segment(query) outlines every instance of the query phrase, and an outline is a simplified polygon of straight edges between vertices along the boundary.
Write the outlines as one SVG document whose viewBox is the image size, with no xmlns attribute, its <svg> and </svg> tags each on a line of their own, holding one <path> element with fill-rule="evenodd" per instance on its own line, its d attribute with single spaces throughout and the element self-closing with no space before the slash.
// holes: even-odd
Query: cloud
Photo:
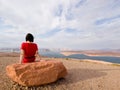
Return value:
<svg viewBox="0 0 120 90">
<path fill-rule="evenodd" d="M 100 20 L 98 20 L 94 23 L 97 25 L 99 25 L 107 23 L 113 23 L 114 20 L 120 20 L 120 15 L 117 15 L 117 16 L 109 18 L 105 18 Z"/>
<path fill-rule="evenodd" d="M 15 0 L 9 1 L 11 0 L 1 0 L 0 3 L 0 34 L 2 37 L 0 40 L 2 43 L 0 47 L 6 46 L 5 45 L 12 41 L 13 45 L 10 46 L 16 47 L 15 46 L 20 44 L 24 39 L 26 33 L 30 32 L 34 34 L 35 36 L 35 40 L 39 45 L 40 47 L 55 48 L 63 48 L 84 49 L 90 49 L 95 48 L 97 49 L 110 47 L 111 48 L 119 48 L 120 43 L 118 43 L 119 39 L 120 27 L 120 5 L 119 7 L 120 1 L 118 0 L 87 0 L 43 0 L 45 1 L 37 0 L 21 0 L 19 1 Z M 7 40 L 8 37 L 11 40 Z M 112 45 L 111 43 L 112 40 Z"/>
</svg>

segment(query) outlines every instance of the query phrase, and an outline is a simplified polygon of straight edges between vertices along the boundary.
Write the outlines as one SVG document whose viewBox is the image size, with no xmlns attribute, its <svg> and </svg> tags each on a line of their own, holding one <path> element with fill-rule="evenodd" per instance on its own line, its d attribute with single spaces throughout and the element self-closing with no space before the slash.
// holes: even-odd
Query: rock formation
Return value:
<svg viewBox="0 0 120 90">
<path fill-rule="evenodd" d="M 53 82 L 54 82 L 59 79 L 62 78 L 63 78 L 67 75 L 67 71 L 65 67 L 62 62 L 55 61 L 51 60 L 47 61 L 44 61 L 31 63 L 17 64 L 8 65 L 6 68 L 6 72 L 9 77 L 14 81 L 20 84 L 20 85 L 27 86 L 36 86 L 46 84 Z"/>
</svg>

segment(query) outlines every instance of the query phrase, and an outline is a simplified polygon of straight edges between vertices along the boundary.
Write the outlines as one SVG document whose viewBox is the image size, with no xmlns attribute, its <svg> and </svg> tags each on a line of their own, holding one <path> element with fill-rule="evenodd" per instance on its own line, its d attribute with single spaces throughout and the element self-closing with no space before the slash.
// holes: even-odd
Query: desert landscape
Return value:
<svg viewBox="0 0 120 90">
<path fill-rule="evenodd" d="M 105 50 L 80 50 L 78 51 L 62 51 L 61 53 L 64 55 L 68 56 L 74 54 L 82 54 L 90 56 L 111 56 L 120 57 L 120 51 L 118 50 L 107 50 L 109 51 Z"/>
<path fill-rule="evenodd" d="M 64 66 L 67 68 L 68 74 L 64 79 L 60 79 L 57 81 L 53 83 L 45 85 L 33 87 L 28 87 L 22 86 L 12 81 L 8 77 L 5 70 L 7 65 L 13 64 L 14 63 L 18 63 L 19 61 L 19 53 L 2 53 L 1 51 L 0 56 L 0 90 L 120 90 L 120 64 L 116 64 L 104 62 L 96 61 L 93 62 L 92 60 L 80 60 L 67 58 L 54 58 L 42 57 L 42 60 L 55 60 L 63 62 Z"/>
</svg>

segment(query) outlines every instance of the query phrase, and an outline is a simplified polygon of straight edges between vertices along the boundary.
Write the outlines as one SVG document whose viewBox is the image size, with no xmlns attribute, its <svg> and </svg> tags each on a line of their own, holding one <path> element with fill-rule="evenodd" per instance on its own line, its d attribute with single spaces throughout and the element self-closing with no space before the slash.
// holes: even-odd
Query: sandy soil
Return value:
<svg viewBox="0 0 120 90">
<path fill-rule="evenodd" d="M 67 68 L 68 72 L 68 74 L 65 79 L 61 79 L 53 83 L 46 85 L 35 87 L 24 87 L 16 83 L 11 81 L 7 76 L 5 70 L 6 66 L 10 64 L 18 62 L 19 58 L 19 55 L 15 54 L 1 54 L 0 57 L 0 90 L 120 90 L 120 66 L 115 64 L 99 63 L 88 61 L 83 61 L 70 59 L 46 58 L 42 58 L 45 60 L 52 59 L 60 61 L 62 61 L 66 68 Z"/>
<path fill-rule="evenodd" d="M 107 51 L 95 50 L 85 50 L 81 51 L 63 51 L 60 53 L 66 56 L 68 56 L 74 54 L 83 54 L 89 56 L 109 56 L 120 57 L 120 51 L 113 51 L 115 50 L 111 51 Z"/>
</svg>

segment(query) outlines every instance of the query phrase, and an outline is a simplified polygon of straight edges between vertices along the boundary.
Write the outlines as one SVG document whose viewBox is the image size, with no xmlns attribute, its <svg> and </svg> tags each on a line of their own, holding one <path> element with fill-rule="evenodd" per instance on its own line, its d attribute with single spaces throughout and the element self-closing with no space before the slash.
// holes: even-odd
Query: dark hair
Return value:
<svg viewBox="0 0 120 90">
<path fill-rule="evenodd" d="M 34 36 L 30 33 L 29 32 L 26 36 L 26 41 L 34 42 Z"/>
</svg>

